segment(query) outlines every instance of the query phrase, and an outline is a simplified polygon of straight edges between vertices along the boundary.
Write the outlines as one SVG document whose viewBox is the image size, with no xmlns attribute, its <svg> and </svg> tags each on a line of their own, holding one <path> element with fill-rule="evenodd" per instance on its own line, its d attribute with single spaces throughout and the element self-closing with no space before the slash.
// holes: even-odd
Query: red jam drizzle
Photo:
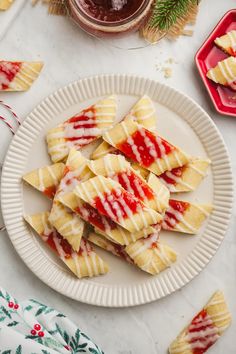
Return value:
<svg viewBox="0 0 236 354">
<path fill-rule="evenodd" d="M 229 48 L 227 48 L 228 53 L 232 56 L 236 56 L 236 51 L 231 47 Z"/>
<path fill-rule="evenodd" d="M 22 63 L 20 62 L 14 62 L 0 61 L 0 88 L 1 90 L 5 90 L 9 88 L 9 84 L 12 82 L 16 75 L 19 71 L 21 67 Z"/>
<path fill-rule="evenodd" d="M 217 329 L 214 331 L 215 326 L 209 318 L 207 311 L 204 309 L 196 315 L 192 321 L 188 329 L 189 336 L 190 338 L 189 343 L 192 344 L 192 353 L 195 354 L 202 354 L 206 352 L 216 341 L 218 337 L 217 334 Z"/>
<path fill-rule="evenodd" d="M 55 242 L 55 238 L 57 238 L 58 243 L 61 248 L 61 252 L 64 254 L 63 256 L 66 260 L 67 259 L 71 258 L 73 253 L 77 253 L 78 256 L 82 256 L 86 254 L 88 255 L 92 250 L 92 248 L 90 244 L 83 238 L 82 239 L 80 248 L 78 252 L 75 252 L 72 247 L 68 242 L 68 241 L 61 236 L 56 230 L 54 230 L 48 235 L 42 235 L 43 239 L 45 236 L 46 240 L 47 241 L 45 241 L 52 250 L 59 255 L 60 258 L 62 258 L 62 255 L 58 250 Z"/>
<path fill-rule="evenodd" d="M 181 166 L 183 167 L 178 167 L 173 169 L 169 172 L 167 171 L 160 175 L 159 178 L 165 181 L 167 184 L 176 185 L 177 183 L 171 176 L 167 176 L 170 174 L 174 175 L 176 177 L 181 178 L 185 169 L 185 166 Z"/>
<path fill-rule="evenodd" d="M 157 142 L 157 136 L 151 132 L 144 128 L 141 128 L 133 133 L 131 136 L 133 143 L 137 148 L 138 152 L 140 156 L 140 162 L 138 159 L 132 148 L 132 145 L 129 144 L 127 140 L 117 145 L 117 148 L 122 151 L 125 155 L 145 167 L 149 167 L 153 163 L 154 163 L 157 158 L 161 159 L 164 153 L 166 155 L 172 152 L 175 148 L 175 147 L 159 136 Z M 145 143 L 145 137 L 147 138 L 152 146 L 152 149 Z M 155 150 L 155 154 L 151 153 L 151 149 Z M 164 150 L 162 153 L 160 144 Z M 157 157 L 153 156 L 156 155 Z"/>
<path fill-rule="evenodd" d="M 121 186 L 129 192 L 134 194 L 138 199 L 142 200 L 142 201 L 146 199 L 150 200 L 154 198 L 155 195 L 151 188 L 139 177 L 132 171 L 123 171 L 125 172 L 121 172 L 116 175 L 119 183 L 121 184 Z M 128 182 L 127 184 L 127 180 L 128 178 Z"/>
<path fill-rule="evenodd" d="M 83 134 L 80 136 L 75 136 L 77 135 L 70 137 L 65 137 L 65 140 L 68 141 L 74 142 L 79 146 L 83 146 L 88 144 L 92 141 L 97 138 L 97 136 L 89 134 L 90 133 L 86 134 L 86 130 L 87 128 L 89 133 L 89 129 L 95 128 L 97 127 L 96 118 L 96 111 L 94 107 L 93 106 L 89 108 L 84 110 L 78 115 L 76 115 L 69 119 L 64 123 L 65 126 L 73 124 L 72 125 L 72 130 L 81 130 Z"/>
<path fill-rule="evenodd" d="M 46 188 L 43 192 L 48 198 L 53 199 L 54 195 L 55 197 L 57 187 L 54 185 L 51 186 Z"/>
<path fill-rule="evenodd" d="M 46 242 L 52 250 L 54 250 L 61 258 L 61 256 L 57 249 L 54 239 L 56 237 L 58 240 L 58 242 L 64 253 L 64 256 L 66 259 L 71 258 L 73 252 L 74 252 L 71 246 L 68 242 L 69 241 L 65 240 L 56 230 L 47 235 L 46 234 L 47 239 Z"/>
<path fill-rule="evenodd" d="M 133 197 L 133 195 L 125 191 L 117 190 L 112 189 L 109 193 L 104 193 L 101 199 L 98 195 L 94 200 L 94 207 L 102 214 L 113 219 L 117 222 L 119 222 L 121 218 L 128 218 L 129 216 L 126 209 L 129 209 L 133 215 L 137 213 L 144 207 L 140 201 Z M 108 212 L 107 209 L 110 209 L 111 213 Z"/>
<path fill-rule="evenodd" d="M 90 16 L 97 20 L 104 22 L 118 22 L 127 18 L 134 14 L 140 7 L 144 0 L 79 0 L 78 3 L 79 7 L 84 11 Z"/>
<path fill-rule="evenodd" d="M 84 203 L 81 207 L 77 207 L 75 210 L 85 221 L 91 224 L 101 230 L 105 232 L 108 228 L 112 230 L 116 228 L 116 225 L 111 219 L 100 214 L 97 210 L 86 203 Z"/>
<path fill-rule="evenodd" d="M 170 209 L 173 209 L 177 212 L 182 214 L 186 213 L 185 212 L 188 208 L 190 204 L 187 202 L 180 201 L 172 199 L 170 199 L 169 202 L 169 207 L 166 212 L 164 217 L 164 221 L 167 226 L 171 229 L 179 222 L 178 216 Z"/>
<path fill-rule="evenodd" d="M 125 246 L 120 245 L 113 243 L 112 242 L 112 246 L 114 249 L 113 254 L 115 254 L 117 256 L 130 263 L 134 263 L 133 261 L 125 251 Z"/>
</svg>

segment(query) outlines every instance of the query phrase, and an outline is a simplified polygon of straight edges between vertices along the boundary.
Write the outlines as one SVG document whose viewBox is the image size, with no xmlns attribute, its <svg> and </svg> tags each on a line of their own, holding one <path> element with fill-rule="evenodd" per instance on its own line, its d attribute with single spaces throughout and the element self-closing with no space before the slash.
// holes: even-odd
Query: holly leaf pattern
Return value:
<svg viewBox="0 0 236 354">
<path fill-rule="evenodd" d="M 11 327 L 15 326 L 20 322 L 15 321 L 14 321 L 10 323 L 6 326 Z"/>
<path fill-rule="evenodd" d="M 12 317 L 9 311 L 7 310 L 2 306 L 0 308 L 3 313 L 9 318 L 12 319 Z"/>
<path fill-rule="evenodd" d="M 57 317 L 61 317 L 65 318 L 66 316 L 61 313 L 59 313 L 55 316 Z"/>
<path fill-rule="evenodd" d="M 23 346 L 19 345 L 16 350 L 15 354 L 22 354 L 22 347 Z"/>
<path fill-rule="evenodd" d="M 24 310 L 27 311 L 31 311 L 33 307 L 31 305 L 27 305 L 29 306 L 26 306 Z"/>
</svg>

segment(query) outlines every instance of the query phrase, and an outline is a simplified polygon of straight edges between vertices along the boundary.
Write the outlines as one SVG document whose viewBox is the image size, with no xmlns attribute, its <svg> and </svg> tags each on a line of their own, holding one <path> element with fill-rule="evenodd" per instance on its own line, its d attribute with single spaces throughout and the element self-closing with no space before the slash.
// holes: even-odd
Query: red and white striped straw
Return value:
<svg viewBox="0 0 236 354">
<path fill-rule="evenodd" d="M 21 122 L 18 116 L 17 115 L 9 105 L 4 102 L 0 100 L 0 104 L 4 107 L 9 111 L 10 111 L 10 112 L 18 124 L 19 125 L 21 125 Z"/>
<path fill-rule="evenodd" d="M 15 132 L 12 126 L 4 117 L 0 116 L 0 120 L 4 122 L 8 127 L 13 135 L 15 134 Z"/>
</svg>

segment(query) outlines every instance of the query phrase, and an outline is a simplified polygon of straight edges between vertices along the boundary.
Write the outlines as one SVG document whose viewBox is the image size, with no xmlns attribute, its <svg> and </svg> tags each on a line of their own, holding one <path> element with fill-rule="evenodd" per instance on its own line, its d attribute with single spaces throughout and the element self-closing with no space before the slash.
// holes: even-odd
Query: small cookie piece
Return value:
<svg viewBox="0 0 236 354">
<path fill-rule="evenodd" d="M 229 87 L 233 90 L 236 91 L 236 58 L 234 57 L 230 57 L 218 62 L 216 66 L 208 71 L 207 73 L 207 77 L 216 83 L 218 83 L 224 86 Z"/>
<path fill-rule="evenodd" d="M 120 184 L 112 180 L 113 179 L 101 176 L 97 176 L 86 181 L 80 184 L 76 187 L 74 192 L 77 196 L 97 210 L 99 213 L 108 217 L 132 233 L 133 232 L 139 231 L 153 224 L 159 223 L 162 219 L 161 215 L 155 211 L 147 207 L 138 199 L 132 194 L 123 189 Z"/>
<path fill-rule="evenodd" d="M 230 31 L 224 35 L 215 39 L 214 42 L 218 47 L 226 53 L 232 56 L 236 56 L 236 30 L 231 30 L 233 31 Z"/>
<path fill-rule="evenodd" d="M 113 127 L 103 135 L 103 139 L 118 149 L 128 158 L 157 175 L 161 174 L 168 170 L 172 170 L 174 168 L 182 166 L 189 162 L 190 157 L 180 149 L 163 139 L 154 132 L 149 131 L 142 126 L 130 120 L 126 120 Z"/>
<path fill-rule="evenodd" d="M 32 171 L 28 173 L 23 176 L 23 180 L 47 196 L 48 198 L 53 199 L 60 182 L 63 176 L 64 170 L 65 165 L 62 163 L 59 163 L 37 169 Z"/>
<path fill-rule="evenodd" d="M 170 171 L 167 171 L 159 176 L 161 182 L 165 184 L 168 189 L 173 193 L 184 192 L 194 191 L 199 185 L 203 179 L 206 175 L 207 170 L 211 160 L 205 159 L 196 158 L 189 163 L 181 167 L 175 168 Z"/>
<path fill-rule="evenodd" d="M 110 96 L 103 99 L 72 117 L 49 131 L 47 135 L 48 152 L 53 162 L 57 162 L 65 160 L 71 148 L 78 150 L 99 138 L 104 132 L 112 126 L 116 115 L 116 109 L 117 109 L 115 96 Z"/>
<path fill-rule="evenodd" d="M 81 245 L 79 251 L 75 252 L 70 245 L 51 225 L 48 220 L 49 214 L 48 212 L 38 214 L 25 216 L 25 219 L 30 225 L 38 234 L 42 239 L 60 258 L 67 266 L 78 278 L 98 276 L 104 274 L 108 272 L 108 267 L 106 263 L 97 255 L 87 240 L 83 238 L 81 241 Z"/>
<path fill-rule="evenodd" d="M 210 214 L 213 208 L 212 205 L 195 204 L 184 201 L 169 199 L 169 206 L 166 211 L 162 223 L 162 229 L 165 230 L 175 231 L 183 233 L 196 234 L 204 221 Z"/>
<path fill-rule="evenodd" d="M 222 292 L 218 290 L 211 298 L 204 308 L 195 316 L 191 322 L 178 336 L 172 343 L 169 348 L 169 354 L 204 354 L 220 337 L 224 332 L 231 324 L 231 316 L 230 314 Z"/>
<path fill-rule="evenodd" d="M 32 62 L 10 61 L 0 60 L 0 91 L 24 91 L 28 90 L 39 75 L 40 71 L 42 70 L 43 64 L 42 62 Z"/>
</svg>

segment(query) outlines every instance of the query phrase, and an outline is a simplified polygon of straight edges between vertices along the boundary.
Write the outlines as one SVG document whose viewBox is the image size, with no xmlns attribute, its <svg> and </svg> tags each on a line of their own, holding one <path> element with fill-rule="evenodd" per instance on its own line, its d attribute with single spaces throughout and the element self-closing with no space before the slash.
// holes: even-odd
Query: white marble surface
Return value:
<svg viewBox="0 0 236 354">
<path fill-rule="evenodd" d="M 200 104 L 210 115 L 222 133 L 232 159 L 233 171 L 236 175 L 236 134 L 236 118 L 230 118 L 218 115 L 215 111 L 199 78 L 193 60 L 196 51 L 224 13 L 235 6 L 235 1 L 206 0 L 202 2 L 194 35 L 190 38 L 182 38 L 173 43 L 163 41 L 158 45 L 137 51 L 129 51 L 112 48 L 82 33 L 66 19 L 57 17 L 49 17 L 44 7 L 31 8 L 30 1 L 15 0 L 22 3 L 22 8 L 1 39 L 1 57 L 5 59 L 44 60 L 45 66 L 39 79 L 27 93 L 1 93 L 0 98 L 7 102 L 24 118 L 39 101 L 56 89 L 79 78 L 102 73 L 124 73 L 137 74 L 164 82 L 188 94 Z M 36 278 L 20 259 L 11 244 L 5 232 L 0 235 L 0 284 L 20 299 L 34 297 L 59 309 L 69 316 L 100 345 L 107 354 L 143 354 L 166 353 L 171 340 L 177 335 L 182 328 L 201 307 L 216 289 L 221 289 L 225 292 L 233 317 L 233 324 L 227 332 L 209 352 L 217 354 L 236 354 L 235 338 L 236 324 L 236 243 L 235 239 L 236 219 L 236 206 L 225 240 L 214 258 L 203 272 L 182 290 L 160 301 L 138 307 L 122 309 L 110 309 L 93 307 L 67 299 L 49 288 Z M 163 73 L 159 72 L 156 67 L 159 62 L 163 62 L 170 57 L 174 58 L 177 63 L 172 65 L 174 75 L 168 79 L 163 79 Z M 4 155 L 10 136 L 6 128 L 0 125 L 0 162 Z M 10 21 L 11 15 L 3 12 L 0 16 L 0 24 L 8 16 Z"/>
</svg>

